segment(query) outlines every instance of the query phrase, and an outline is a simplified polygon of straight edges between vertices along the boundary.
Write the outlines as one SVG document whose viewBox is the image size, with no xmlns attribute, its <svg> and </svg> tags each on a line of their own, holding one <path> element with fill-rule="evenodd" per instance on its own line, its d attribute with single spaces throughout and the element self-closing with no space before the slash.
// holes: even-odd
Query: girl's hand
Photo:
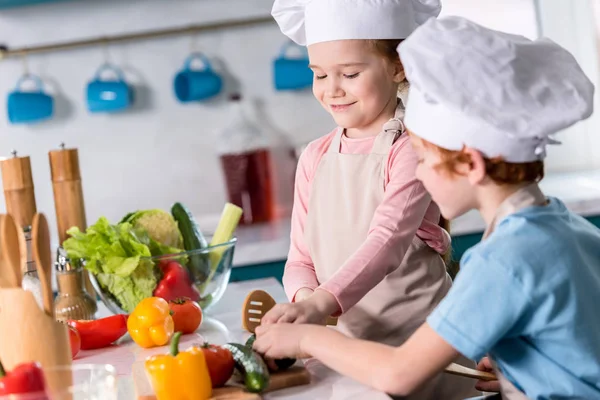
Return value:
<svg viewBox="0 0 600 400">
<path fill-rule="evenodd" d="M 475 388 L 478 390 L 488 392 L 500 392 L 500 385 L 498 380 L 490 381 L 484 381 L 480 380 L 476 382 Z M 477 370 L 494 373 L 491 362 L 488 357 L 484 357 L 477 365 Z"/>
<path fill-rule="evenodd" d="M 266 325 L 280 323 L 316 324 L 320 324 L 324 325 L 327 317 L 318 308 L 315 303 L 309 299 L 303 301 L 287 304 L 278 304 L 269 311 L 261 320 L 261 325 Z"/>
<path fill-rule="evenodd" d="M 306 288 L 300 288 L 296 293 L 294 297 L 294 302 L 299 302 L 305 300 L 310 297 L 313 293 L 314 292 L 312 289 Z"/>
<path fill-rule="evenodd" d="M 276 359 L 287 358 L 309 358 L 310 355 L 302 351 L 301 344 L 302 340 L 309 335 L 320 329 L 328 329 L 312 325 L 302 325 L 281 323 L 281 324 L 262 325 L 257 327 L 255 332 L 257 337 L 253 346 L 254 350 L 268 358 Z"/>
<path fill-rule="evenodd" d="M 326 291 L 322 290 L 316 290 L 310 297 L 305 300 L 289 304 L 278 304 L 269 311 L 261 320 L 261 325 L 266 325 L 276 323 L 289 323 L 316 324 L 325 325 L 328 317 L 339 309 L 337 301 L 333 295 Z"/>
</svg>

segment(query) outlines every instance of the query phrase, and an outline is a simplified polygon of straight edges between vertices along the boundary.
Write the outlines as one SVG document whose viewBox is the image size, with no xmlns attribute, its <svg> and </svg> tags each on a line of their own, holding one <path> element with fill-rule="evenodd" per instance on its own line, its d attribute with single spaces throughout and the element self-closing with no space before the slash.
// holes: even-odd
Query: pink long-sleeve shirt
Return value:
<svg viewBox="0 0 600 400">
<path fill-rule="evenodd" d="M 283 278 L 283 284 L 288 298 L 293 301 L 298 290 L 304 288 L 326 290 L 337 299 L 341 312 L 348 310 L 385 278 L 389 264 L 384 260 L 403 258 L 412 241 L 415 234 L 433 249 L 440 253 L 447 252 L 450 244 L 450 235 L 439 226 L 440 214 L 439 209 L 425 189 L 415 176 L 418 159 L 410 143 L 408 135 L 401 136 L 393 145 L 387 160 L 385 171 L 385 191 L 383 201 L 377 208 L 373 217 L 367 237 L 361 246 L 340 268 L 327 282 L 319 282 L 315 272 L 315 268 L 306 243 L 304 233 L 312 184 L 319 162 L 328 149 L 336 131 L 336 130 L 310 143 L 300 157 L 296 173 L 294 201 L 291 224 L 291 244 Z M 376 137 L 358 138 L 349 138 L 343 135 L 339 151 L 343 154 L 369 154 Z"/>
</svg>

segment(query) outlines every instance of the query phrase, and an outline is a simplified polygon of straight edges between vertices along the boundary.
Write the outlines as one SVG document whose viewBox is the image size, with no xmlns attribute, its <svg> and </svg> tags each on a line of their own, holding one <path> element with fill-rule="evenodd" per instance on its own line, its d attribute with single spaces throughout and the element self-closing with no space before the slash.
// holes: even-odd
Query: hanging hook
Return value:
<svg viewBox="0 0 600 400">
<path fill-rule="evenodd" d="M 103 38 L 102 46 L 103 52 L 104 64 L 110 64 L 110 54 L 108 45 L 109 43 L 109 39 L 105 37 L 106 38 Z"/>
<path fill-rule="evenodd" d="M 25 50 L 24 49 L 21 55 L 22 57 L 22 61 L 24 73 L 25 76 L 31 75 L 30 74 L 28 62 L 27 55 L 27 51 Z"/>
</svg>

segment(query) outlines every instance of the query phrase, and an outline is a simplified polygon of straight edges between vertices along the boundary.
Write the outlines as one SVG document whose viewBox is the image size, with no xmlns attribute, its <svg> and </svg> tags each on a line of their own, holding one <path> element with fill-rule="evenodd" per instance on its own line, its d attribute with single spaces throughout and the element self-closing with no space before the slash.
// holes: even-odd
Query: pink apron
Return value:
<svg viewBox="0 0 600 400">
<path fill-rule="evenodd" d="M 338 130 L 328 150 L 318 165 L 312 185 L 305 231 L 305 237 L 319 282 L 326 282 L 366 240 L 371 221 L 384 196 L 385 168 L 393 143 L 403 132 L 404 109 L 401 103 L 396 111 L 395 117 L 386 123 L 382 132 L 376 138 L 370 154 L 340 154 L 340 145 L 344 129 Z M 425 320 L 451 287 L 451 281 L 441 256 L 415 235 L 401 264 L 390 270 L 387 276 L 353 307 L 338 318 L 338 330 L 349 336 L 397 346 L 401 345 Z M 479 394 L 475 390 L 473 381 L 465 378 L 441 374 L 411 399 L 461 399 Z M 459 360 L 463 365 L 473 367 L 474 363 L 467 360 Z"/>
</svg>

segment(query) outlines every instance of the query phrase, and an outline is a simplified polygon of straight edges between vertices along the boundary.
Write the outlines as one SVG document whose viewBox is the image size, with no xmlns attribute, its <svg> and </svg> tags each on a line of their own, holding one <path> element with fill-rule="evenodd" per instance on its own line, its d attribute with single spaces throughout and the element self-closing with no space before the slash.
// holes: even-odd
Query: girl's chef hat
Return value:
<svg viewBox="0 0 600 400">
<path fill-rule="evenodd" d="M 430 18 L 439 15 L 441 8 L 440 0 L 275 0 L 272 13 L 282 32 L 300 45 L 310 45 L 316 43 L 335 40 L 352 39 L 404 39 L 420 25 Z"/>
<path fill-rule="evenodd" d="M 430 19 L 398 47 L 410 86 L 404 122 L 409 129 L 424 139 L 447 150 L 459 150 L 466 146 L 478 149 L 488 158 L 500 156 L 506 161 L 515 163 L 536 161 L 545 158 L 547 145 L 559 143 L 550 136 L 590 116 L 593 110 L 594 87 L 570 53 L 549 39 L 543 38 L 533 41 L 524 37 L 491 30 L 459 17 L 448 17 L 439 19 Z"/>
</svg>

